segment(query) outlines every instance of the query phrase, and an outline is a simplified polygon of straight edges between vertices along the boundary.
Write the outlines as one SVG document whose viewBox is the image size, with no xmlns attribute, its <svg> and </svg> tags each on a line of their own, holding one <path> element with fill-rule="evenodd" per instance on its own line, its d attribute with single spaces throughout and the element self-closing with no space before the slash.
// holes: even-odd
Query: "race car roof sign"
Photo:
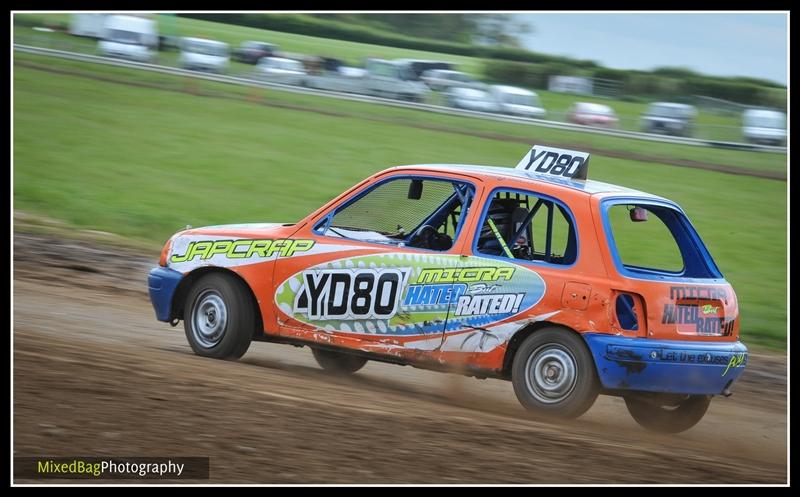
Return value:
<svg viewBox="0 0 800 497">
<path fill-rule="evenodd" d="M 515 168 L 542 174 L 546 174 L 579 180 L 583 180 L 587 179 L 588 165 L 590 154 L 588 153 L 538 145 L 534 145 L 528 153 L 518 164 Z"/>
</svg>

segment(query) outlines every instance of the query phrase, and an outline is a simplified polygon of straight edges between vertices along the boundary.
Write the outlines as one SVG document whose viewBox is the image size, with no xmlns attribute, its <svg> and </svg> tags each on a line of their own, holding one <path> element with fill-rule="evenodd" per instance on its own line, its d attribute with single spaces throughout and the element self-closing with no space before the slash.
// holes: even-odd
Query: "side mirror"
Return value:
<svg viewBox="0 0 800 497">
<path fill-rule="evenodd" d="M 631 222 L 643 222 L 647 221 L 648 217 L 648 211 L 641 207 L 635 207 L 629 211 L 630 217 Z"/>
<path fill-rule="evenodd" d="M 422 180 L 414 179 L 411 183 L 409 187 L 407 198 L 410 199 L 417 200 L 421 199 L 423 189 L 423 185 Z"/>
</svg>

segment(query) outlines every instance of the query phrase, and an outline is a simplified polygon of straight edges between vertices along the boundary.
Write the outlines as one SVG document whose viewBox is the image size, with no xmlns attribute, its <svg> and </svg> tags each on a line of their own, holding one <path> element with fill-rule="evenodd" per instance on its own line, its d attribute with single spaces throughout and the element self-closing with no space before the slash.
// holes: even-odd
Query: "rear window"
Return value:
<svg viewBox="0 0 800 497">
<path fill-rule="evenodd" d="M 703 244 L 686 217 L 679 211 L 666 206 L 646 203 L 635 203 L 615 202 L 606 205 L 604 211 L 608 225 L 611 230 L 611 243 L 624 272 L 645 275 L 649 274 L 693 278 L 722 278 Z"/>
<path fill-rule="evenodd" d="M 609 215 L 618 253 L 624 266 L 645 268 L 653 270 L 680 273 L 683 269 L 683 261 L 676 242 L 669 229 L 658 217 L 647 211 L 647 221 L 633 222 L 630 217 L 635 205 L 614 205 L 609 210 Z"/>
</svg>

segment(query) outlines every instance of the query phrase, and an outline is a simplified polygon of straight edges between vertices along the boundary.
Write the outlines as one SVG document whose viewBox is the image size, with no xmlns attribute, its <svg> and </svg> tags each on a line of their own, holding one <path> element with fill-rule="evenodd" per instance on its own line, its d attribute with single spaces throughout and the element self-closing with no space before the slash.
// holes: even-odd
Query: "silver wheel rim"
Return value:
<svg viewBox="0 0 800 497">
<path fill-rule="evenodd" d="M 192 313 L 192 332 L 196 342 L 203 348 L 212 348 L 220 342 L 224 335 L 227 323 L 227 308 L 222 298 L 219 293 L 213 290 L 206 290 L 197 297 Z"/>
<path fill-rule="evenodd" d="M 577 378 L 577 364 L 572 354 L 563 346 L 555 344 L 547 344 L 538 348 L 528 358 L 525 369 L 525 377 L 528 390 L 538 401 L 548 404 L 558 403 L 566 399 L 574 389 Z"/>
</svg>

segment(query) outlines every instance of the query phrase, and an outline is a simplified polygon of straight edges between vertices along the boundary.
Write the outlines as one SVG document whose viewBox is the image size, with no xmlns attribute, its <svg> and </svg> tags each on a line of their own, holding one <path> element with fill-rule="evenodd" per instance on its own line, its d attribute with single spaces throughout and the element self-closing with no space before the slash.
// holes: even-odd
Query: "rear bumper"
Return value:
<svg viewBox="0 0 800 497">
<path fill-rule="evenodd" d="M 742 373 L 747 363 L 747 347 L 740 342 L 710 342 L 657 340 L 588 333 L 583 335 L 594 357 L 599 378 L 604 388 L 615 390 L 633 390 L 668 393 L 717 395 L 734 384 Z"/>
<path fill-rule="evenodd" d="M 155 311 L 157 319 L 161 321 L 169 322 L 171 318 L 172 301 L 177 287 L 183 277 L 182 273 L 163 267 L 157 267 L 150 271 L 148 279 L 148 287 L 150 299 Z"/>
</svg>

